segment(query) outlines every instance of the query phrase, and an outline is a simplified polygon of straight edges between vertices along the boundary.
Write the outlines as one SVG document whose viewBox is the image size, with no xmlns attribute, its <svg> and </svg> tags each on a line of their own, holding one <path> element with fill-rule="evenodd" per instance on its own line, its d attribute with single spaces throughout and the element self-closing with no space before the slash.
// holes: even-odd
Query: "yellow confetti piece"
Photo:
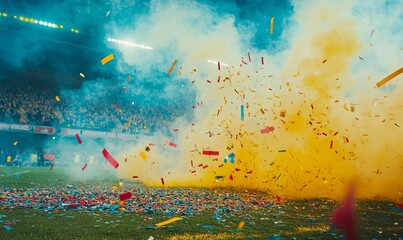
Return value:
<svg viewBox="0 0 403 240">
<path fill-rule="evenodd" d="M 57 96 L 55 96 L 56 101 L 59 102 L 60 100 L 61 99 Z"/>
<path fill-rule="evenodd" d="M 123 129 L 125 129 L 129 126 L 130 122 L 131 119 L 129 119 L 125 125 L 124 124 Z"/>
<path fill-rule="evenodd" d="M 246 222 L 241 221 L 238 226 L 238 229 L 242 229 L 244 227 L 245 223 Z"/>
<path fill-rule="evenodd" d="M 272 17 L 270 21 L 270 34 L 273 34 L 274 24 L 274 17 Z"/>
<path fill-rule="evenodd" d="M 101 60 L 102 65 L 104 65 L 110 61 L 114 59 L 114 55 L 112 54 L 109 55 L 105 57 Z"/>
<path fill-rule="evenodd" d="M 131 80 L 131 76 L 128 76 L 128 82 L 132 81 Z"/>
<path fill-rule="evenodd" d="M 168 76 L 172 71 L 177 62 L 177 60 L 175 59 L 167 73 Z"/>
<path fill-rule="evenodd" d="M 386 77 L 377 83 L 376 82 L 376 87 L 378 88 L 385 84 L 386 83 L 399 75 L 403 72 L 403 67 L 402 67 Z"/>
<path fill-rule="evenodd" d="M 154 225 L 158 226 L 163 226 L 179 220 L 181 220 L 183 219 L 178 217 L 174 217 L 170 219 L 163 222 L 161 222 Z"/>
<path fill-rule="evenodd" d="M 140 157 L 144 160 L 145 160 L 149 157 L 143 152 L 140 152 Z"/>
<path fill-rule="evenodd" d="M 18 143 L 18 141 L 15 141 L 13 144 L 15 147 Z"/>
<path fill-rule="evenodd" d="M 7 160 L 6 160 L 8 163 L 11 162 L 11 156 L 7 156 Z"/>
</svg>

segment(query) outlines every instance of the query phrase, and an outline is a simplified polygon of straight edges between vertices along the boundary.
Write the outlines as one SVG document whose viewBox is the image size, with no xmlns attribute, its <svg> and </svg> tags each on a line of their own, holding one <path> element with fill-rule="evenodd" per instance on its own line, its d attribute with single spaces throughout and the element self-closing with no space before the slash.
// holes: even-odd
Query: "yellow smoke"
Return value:
<svg viewBox="0 0 403 240">
<path fill-rule="evenodd" d="M 219 72 L 208 70 L 208 78 L 213 79 L 211 85 L 201 78 L 195 85 L 201 91 L 200 98 L 206 104 L 194 107 L 198 120 L 191 127 L 181 125 L 177 138 L 177 150 L 168 145 L 170 137 L 156 136 L 157 146 L 150 149 L 148 160 L 143 160 L 138 156 L 147 142 L 133 150 L 136 156 L 128 160 L 127 167 L 121 169 L 122 176 L 129 178 L 133 175 L 140 175 L 143 182 L 150 185 L 161 186 L 160 177 L 164 178 L 166 186 L 178 187 L 185 186 L 246 188 L 263 190 L 291 198 L 328 197 L 338 199 L 343 196 L 346 183 L 353 178 L 358 180 L 358 196 L 366 198 L 381 197 L 395 200 L 402 199 L 403 183 L 402 175 L 403 161 L 401 124 L 403 107 L 401 97 L 403 93 L 401 81 L 396 80 L 397 89 L 388 96 L 373 87 L 376 83 L 370 82 L 361 87 L 364 93 L 347 98 L 346 94 L 357 80 L 351 72 L 352 61 L 359 61 L 358 55 L 363 46 L 359 37 L 354 19 L 343 4 L 315 1 L 316 4 L 297 13 L 297 21 L 301 32 L 295 32 L 283 69 L 277 75 L 269 76 L 270 66 L 260 64 L 260 56 L 255 56 L 253 63 L 239 67 L 227 67 Z M 224 162 L 224 158 L 231 153 L 235 154 L 236 163 Z M 202 155 L 203 150 L 219 151 L 219 156 Z M 273 132 L 262 134 L 260 130 L 270 126 L 275 127 Z M 245 105 L 245 120 L 241 122 L 240 105 Z M 215 82 L 219 74 L 221 83 Z M 266 63 L 275 60 L 265 58 Z"/>
</svg>

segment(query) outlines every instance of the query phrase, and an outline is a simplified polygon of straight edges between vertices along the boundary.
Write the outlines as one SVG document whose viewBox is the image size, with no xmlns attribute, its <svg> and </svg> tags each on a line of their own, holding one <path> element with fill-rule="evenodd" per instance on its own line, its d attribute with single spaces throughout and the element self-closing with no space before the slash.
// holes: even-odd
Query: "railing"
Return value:
<svg viewBox="0 0 403 240">
<path fill-rule="evenodd" d="M 37 134 L 58 135 L 73 136 L 77 134 L 84 136 L 98 138 L 110 138 L 119 139 L 134 140 L 138 139 L 138 135 L 136 134 L 120 133 L 104 131 L 100 131 L 80 129 L 64 128 L 59 128 L 55 127 L 34 125 L 18 124 L 0 123 L 0 131 L 31 133 L 32 134 Z"/>
</svg>

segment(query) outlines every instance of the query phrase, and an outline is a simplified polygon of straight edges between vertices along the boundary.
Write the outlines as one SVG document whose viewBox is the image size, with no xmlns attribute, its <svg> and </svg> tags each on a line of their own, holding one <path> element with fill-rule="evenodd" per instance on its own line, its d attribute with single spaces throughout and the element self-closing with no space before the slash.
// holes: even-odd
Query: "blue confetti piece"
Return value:
<svg viewBox="0 0 403 240">
<path fill-rule="evenodd" d="M 241 105 L 241 121 L 244 121 L 244 105 Z"/>
<path fill-rule="evenodd" d="M 8 231 L 12 230 L 14 229 L 10 226 L 4 226 L 2 227 Z"/>
</svg>

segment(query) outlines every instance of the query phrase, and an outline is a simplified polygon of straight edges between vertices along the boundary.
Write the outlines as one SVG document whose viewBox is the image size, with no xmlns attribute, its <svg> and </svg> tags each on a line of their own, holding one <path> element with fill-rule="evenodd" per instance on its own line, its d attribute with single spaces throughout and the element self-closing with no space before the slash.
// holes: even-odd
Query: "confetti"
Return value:
<svg viewBox="0 0 403 240">
<path fill-rule="evenodd" d="M 102 65 L 104 65 L 110 61 L 114 59 L 114 55 L 112 54 L 109 55 L 105 57 L 101 60 Z"/>
<path fill-rule="evenodd" d="M 234 153 L 230 153 L 229 156 L 228 154 L 224 160 L 224 164 L 225 163 L 228 161 L 233 164 L 235 163 L 235 154 Z"/>
<path fill-rule="evenodd" d="M 165 185 L 165 183 L 163 178 L 161 178 L 161 181 L 162 185 Z"/>
<path fill-rule="evenodd" d="M 261 134 L 266 134 L 274 131 L 275 130 L 274 126 L 271 126 L 260 130 Z"/>
<path fill-rule="evenodd" d="M 82 144 L 82 139 L 81 141 L 80 137 L 78 133 L 75 135 L 78 143 L 81 144 Z"/>
<path fill-rule="evenodd" d="M 263 66 L 264 64 L 264 59 L 265 58 L 261 57 L 261 62 Z"/>
<path fill-rule="evenodd" d="M 376 87 L 378 88 L 385 84 L 386 83 L 399 75 L 403 72 L 403 67 L 402 67 L 386 77 L 377 83 L 376 82 Z"/>
<path fill-rule="evenodd" d="M 280 150 L 277 152 L 286 152 L 286 150 Z"/>
<path fill-rule="evenodd" d="M 241 221 L 238 225 L 238 229 L 242 229 L 244 227 L 245 223 L 246 222 Z"/>
<path fill-rule="evenodd" d="M 169 142 L 169 145 L 175 148 L 178 146 L 173 142 Z"/>
<path fill-rule="evenodd" d="M 82 171 L 84 171 L 87 167 L 88 164 L 86 162 L 85 164 L 82 168 Z"/>
<path fill-rule="evenodd" d="M 168 76 L 172 71 L 177 62 L 177 60 L 175 59 L 167 73 Z"/>
<path fill-rule="evenodd" d="M 208 156 L 215 155 L 219 155 L 219 151 L 204 150 L 203 151 L 203 155 L 210 155 Z"/>
<path fill-rule="evenodd" d="M 140 157 L 144 160 L 146 160 L 148 158 L 146 154 L 144 152 L 140 152 Z"/>
<path fill-rule="evenodd" d="M 159 226 L 163 226 L 174 222 L 180 220 L 181 220 L 183 219 L 178 217 L 174 217 L 170 219 L 156 224 L 154 225 Z"/>
<path fill-rule="evenodd" d="M 244 105 L 241 105 L 241 121 L 244 121 Z"/>
<path fill-rule="evenodd" d="M 106 13 L 106 17 L 108 17 L 110 15 L 110 11 L 109 9 Z"/>
<path fill-rule="evenodd" d="M 220 62 L 218 62 L 218 70 L 220 70 Z"/>
<path fill-rule="evenodd" d="M 83 78 L 86 76 L 82 73 L 80 73 L 80 76 Z"/>
<path fill-rule="evenodd" d="M 15 147 L 18 143 L 18 141 L 15 141 L 13 144 Z"/>
<path fill-rule="evenodd" d="M 248 53 L 248 59 L 250 63 L 251 61 L 251 59 L 249 51 Z"/>
<path fill-rule="evenodd" d="M 274 26 L 274 17 L 272 17 L 270 21 L 270 34 L 273 34 Z"/>
<path fill-rule="evenodd" d="M 328 61 L 326 59 L 322 61 L 322 63 L 326 63 Z"/>
<path fill-rule="evenodd" d="M 125 192 L 127 193 L 120 194 L 119 199 L 121 200 L 119 201 L 124 201 L 131 198 L 132 196 L 131 192 Z"/>
<path fill-rule="evenodd" d="M 59 102 L 60 100 L 61 99 L 57 96 L 55 96 L 56 101 Z"/>
<path fill-rule="evenodd" d="M 102 153 L 106 160 L 108 160 L 111 165 L 115 168 L 118 168 L 119 164 L 109 153 L 105 148 L 104 148 L 102 152 Z"/>
<path fill-rule="evenodd" d="M 54 165 L 54 161 L 51 161 L 51 166 L 49 170 L 49 172 L 53 169 Z"/>
</svg>

